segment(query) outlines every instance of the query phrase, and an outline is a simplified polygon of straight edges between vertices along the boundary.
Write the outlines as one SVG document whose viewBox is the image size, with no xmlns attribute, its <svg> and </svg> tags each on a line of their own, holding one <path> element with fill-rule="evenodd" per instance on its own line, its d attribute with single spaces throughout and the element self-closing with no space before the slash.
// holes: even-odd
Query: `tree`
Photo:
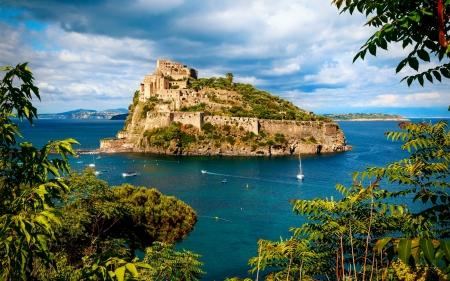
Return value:
<svg viewBox="0 0 450 281">
<path fill-rule="evenodd" d="M 294 200 L 293 212 L 306 216 L 308 221 L 300 227 L 291 229 L 294 233 L 292 237 L 281 242 L 259 241 L 258 256 L 250 260 L 253 272 L 268 269 L 265 275 L 267 280 L 291 280 L 320 275 L 325 275 L 336 280 L 352 279 L 369 280 L 373 275 L 384 279 L 388 273 L 400 274 L 400 266 L 391 262 L 396 259 L 409 266 L 414 270 L 420 266 L 428 269 L 422 272 L 423 276 L 450 276 L 450 243 L 448 239 L 450 235 L 449 177 L 450 153 L 450 131 L 446 122 L 441 121 L 434 125 L 426 123 L 400 123 L 401 132 L 388 133 L 388 138 L 395 140 L 404 140 L 401 148 L 411 153 L 409 157 L 390 164 L 383 168 L 375 167 L 367 167 L 364 171 L 355 173 L 353 186 L 349 189 L 337 184 L 336 189 L 344 195 L 340 200 L 316 198 L 312 200 Z M 382 181 L 400 186 L 397 190 L 382 189 Z M 415 202 L 424 204 L 416 211 L 410 211 L 407 206 Z M 403 202 L 410 202 L 410 204 L 394 204 L 393 200 Z M 362 184 L 369 181 L 367 187 Z"/>
<path fill-rule="evenodd" d="M 226 78 L 231 84 L 233 81 L 233 77 L 234 77 L 232 73 L 230 72 L 226 74 Z"/>
<path fill-rule="evenodd" d="M 401 43 L 403 48 L 405 48 L 410 45 L 412 49 L 407 56 L 407 57 L 400 61 L 396 69 L 397 73 L 407 66 L 419 72 L 419 59 L 429 65 L 434 65 L 430 58 L 436 57 L 440 65 L 430 68 L 415 75 L 403 77 L 402 81 L 406 79 L 408 86 L 416 79 L 423 87 L 424 82 L 424 78 L 433 83 L 434 79 L 441 81 L 443 76 L 450 79 L 450 63 L 447 62 L 450 54 L 450 2 L 445 0 L 406 0 L 402 1 L 394 0 L 376 1 L 378 0 L 356 0 L 352 1 L 346 0 L 332 0 L 333 4 L 342 9 L 342 13 L 347 12 L 351 14 L 356 10 L 371 17 L 365 25 L 377 27 L 378 29 L 367 41 L 361 48 L 354 58 L 354 61 L 359 58 L 364 59 L 367 51 L 375 57 L 378 48 L 388 50 L 388 43 Z"/>
<path fill-rule="evenodd" d="M 64 181 L 58 178 L 62 172 L 69 172 L 69 166 L 67 160 L 67 155 L 74 154 L 71 145 L 78 143 L 72 139 L 61 141 L 49 141 L 40 151 L 27 142 L 18 143 L 15 137 L 21 137 L 19 127 L 11 118 L 17 117 L 20 122 L 25 118 L 32 124 L 37 115 L 37 111 L 31 102 L 33 96 L 40 99 L 38 88 L 33 85 L 34 78 L 26 63 L 15 66 L 7 66 L 1 70 L 7 71 L 0 84 L 0 205 L 0 257 L 1 267 L 0 272 L 2 280 L 25 280 L 30 277 L 33 264 L 38 261 L 46 267 L 55 267 L 55 262 L 49 248 L 50 240 L 54 238 L 54 226 L 61 223 L 59 216 L 55 208 L 55 200 L 61 196 L 68 188 Z M 49 155 L 55 152 L 61 157 L 49 160 Z M 15 86 L 15 79 L 21 80 L 22 84 Z M 49 174 L 56 178 L 49 179 Z"/>
<path fill-rule="evenodd" d="M 59 209 L 65 215 L 62 227 L 58 232 L 60 251 L 66 254 L 71 265 L 79 265 L 82 257 L 112 251 L 118 255 L 126 253 L 130 261 L 134 259 L 136 249 L 143 251 L 157 241 L 170 244 L 182 241 L 190 231 L 192 231 L 197 220 L 196 212 L 189 206 L 172 196 L 165 196 L 156 190 L 142 187 L 137 187 L 127 184 L 121 186 L 109 187 L 106 182 L 96 178 L 92 170 L 87 170 L 81 176 L 73 172 L 68 182 L 72 193 L 63 199 L 64 206 Z"/>
</svg>

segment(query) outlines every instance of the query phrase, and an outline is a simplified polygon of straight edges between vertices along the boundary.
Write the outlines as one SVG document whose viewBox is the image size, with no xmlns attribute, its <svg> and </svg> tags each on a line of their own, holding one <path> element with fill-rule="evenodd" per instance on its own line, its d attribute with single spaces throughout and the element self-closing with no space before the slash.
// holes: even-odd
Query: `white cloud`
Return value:
<svg viewBox="0 0 450 281">
<path fill-rule="evenodd" d="M 415 107 L 419 105 L 422 107 L 426 107 L 437 106 L 441 103 L 437 102 L 440 100 L 450 102 L 450 97 L 441 97 L 441 95 L 436 92 L 431 92 L 429 93 L 417 93 L 404 95 L 394 94 L 387 94 L 377 95 L 374 100 L 370 100 L 363 102 L 359 102 L 352 105 L 355 107 Z"/>
<path fill-rule="evenodd" d="M 430 106 L 450 103 L 447 91 L 449 83 L 426 84 L 424 89 L 415 84 L 410 87 L 398 82 L 406 75 L 416 74 L 408 67 L 395 76 L 395 69 L 399 61 L 409 52 L 398 45 L 389 46 L 389 51 L 379 51 L 376 58 L 369 55 L 364 59 L 351 64 L 355 54 L 373 32 L 373 28 L 363 26 L 366 20 L 362 14 L 342 14 L 327 0 L 308 1 L 304 0 L 271 1 L 263 0 L 243 1 L 233 0 L 222 2 L 219 6 L 216 2 L 195 0 L 189 1 L 137 0 L 126 5 L 116 0 L 98 1 L 97 5 L 88 5 L 84 3 L 49 5 L 22 0 L 17 0 L 14 7 L 19 11 L 27 4 L 27 10 L 19 18 L 34 21 L 46 18 L 40 30 L 30 30 L 24 21 L 18 21 L 14 18 L 4 18 L 0 20 L 0 65 L 14 65 L 28 60 L 41 91 L 42 103 L 36 106 L 50 112 L 56 112 L 63 108 L 70 110 L 70 106 L 99 108 L 127 107 L 143 76 L 154 71 L 156 60 L 163 58 L 181 62 L 199 70 L 200 77 L 224 76 L 228 71 L 233 73 L 235 82 L 252 84 L 281 97 L 285 97 L 301 107 L 315 111 L 322 108 L 346 107 L 413 106 Z M 437 63 L 433 62 L 427 67 L 435 67 Z M 421 70 L 428 66 L 421 63 Z"/>
</svg>

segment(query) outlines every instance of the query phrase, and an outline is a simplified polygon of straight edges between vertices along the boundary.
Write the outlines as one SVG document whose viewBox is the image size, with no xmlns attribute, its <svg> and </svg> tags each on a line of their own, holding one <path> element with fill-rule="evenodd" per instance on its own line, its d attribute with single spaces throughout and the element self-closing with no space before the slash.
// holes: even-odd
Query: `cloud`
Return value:
<svg viewBox="0 0 450 281">
<path fill-rule="evenodd" d="M 394 94 L 389 94 L 377 95 L 375 99 L 369 101 L 363 102 L 359 102 L 352 105 L 355 107 L 414 107 L 421 104 L 421 107 L 428 107 L 437 106 L 436 101 L 442 98 L 437 92 L 431 92 L 429 93 L 417 93 L 404 95 Z M 444 101 L 450 102 L 450 97 L 442 97 Z"/>
<path fill-rule="evenodd" d="M 409 46 L 405 51 L 400 45 L 389 45 L 389 51 L 379 51 L 376 57 L 369 56 L 352 64 L 354 55 L 375 30 L 364 25 L 366 18 L 360 14 L 342 14 L 326 0 L 308 1 L 289 0 L 283 1 L 254 0 L 250 1 L 229 0 L 218 4 L 213 1 L 185 0 L 131 0 L 126 3 L 116 0 L 76 1 L 62 0 L 4 0 L 0 12 L 0 65 L 13 65 L 28 60 L 41 91 L 42 100 L 37 109 L 55 113 L 64 108 L 68 110 L 87 104 L 100 109 L 115 107 L 127 107 L 144 76 L 154 71 L 157 59 L 167 59 L 180 62 L 198 70 L 200 77 L 222 77 L 229 72 L 233 73 L 235 82 L 253 84 L 261 89 L 290 100 L 300 107 L 314 111 L 368 107 L 391 106 L 428 106 L 449 103 L 447 91 L 449 83 L 426 84 L 425 90 L 415 84 L 410 87 L 398 82 L 406 75 L 415 75 L 408 67 L 395 76 L 395 69 L 399 61 L 411 50 Z M 429 67 L 438 65 L 434 60 Z M 427 66 L 421 62 L 421 70 Z"/>
</svg>

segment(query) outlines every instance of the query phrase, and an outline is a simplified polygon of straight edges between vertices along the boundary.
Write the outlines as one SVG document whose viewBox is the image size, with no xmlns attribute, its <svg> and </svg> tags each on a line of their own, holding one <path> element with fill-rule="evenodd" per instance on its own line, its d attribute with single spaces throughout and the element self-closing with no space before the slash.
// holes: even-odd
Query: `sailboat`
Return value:
<svg viewBox="0 0 450 281">
<path fill-rule="evenodd" d="M 91 168 L 95 167 L 95 162 L 94 155 L 92 155 L 93 161 L 93 163 L 89 164 L 88 167 L 93 167 Z"/>
<path fill-rule="evenodd" d="M 297 174 L 297 178 L 300 180 L 303 180 L 304 176 L 302 170 L 302 166 L 301 161 L 300 150 L 299 153 L 299 174 Z"/>
</svg>

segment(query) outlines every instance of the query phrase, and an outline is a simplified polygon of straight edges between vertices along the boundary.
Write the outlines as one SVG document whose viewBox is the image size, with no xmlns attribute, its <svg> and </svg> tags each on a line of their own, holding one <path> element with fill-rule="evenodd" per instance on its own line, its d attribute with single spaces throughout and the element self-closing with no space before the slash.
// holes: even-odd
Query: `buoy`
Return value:
<svg viewBox="0 0 450 281">
<path fill-rule="evenodd" d="M 220 218 L 216 217 L 214 218 L 217 220 Z"/>
</svg>

